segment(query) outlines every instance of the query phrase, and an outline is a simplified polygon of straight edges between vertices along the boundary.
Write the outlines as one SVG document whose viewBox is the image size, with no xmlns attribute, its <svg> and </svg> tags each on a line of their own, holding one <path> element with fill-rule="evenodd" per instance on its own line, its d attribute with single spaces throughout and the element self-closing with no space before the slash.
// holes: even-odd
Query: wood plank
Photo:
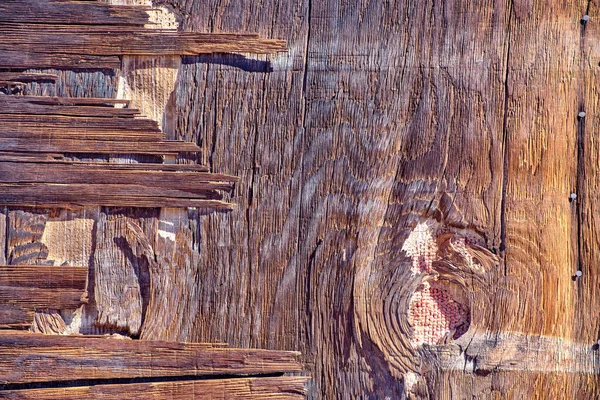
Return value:
<svg viewBox="0 0 600 400">
<path fill-rule="evenodd" d="M 68 97 L 46 96 L 35 96 L 22 95 L 18 96 L 7 96 L 6 100 L 30 102 L 29 103 L 44 105 L 58 105 L 81 106 L 93 106 L 110 108 L 116 105 L 121 105 L 128 106 L 131 102 L 126 99 L 105 98 L 89 97 Z M 20 76 L 24 74 L 26 76 L 39 76 L 37 75 L 46 76 L 47 74 L 42 74 L 34 73 L 30 74 L 20 73 L 0 73 L 0 78 L 3 74 Z M 50 73 L 49 76 L 57 76 Z"/>
<path fill-rule="evenodd" d="M 41 81 L 48 81 L 55 82 L 59 77 L 55 74 L 37 73 L 15 72 L 0 72 L 0 84 L 6 84 L 23 83 Z"/>
<path fill-rule="evenodd" d="M 0 121 L 2 125 L 3 132 L 17 132 L 21 130 L 38 128 L 51 131 L 53 129 L 73 129 L 107 131 L 118 130 L 161 132 L 156 121 L 148 119 L 140 118 L 107 118 L 100 116 L 79 116 L 57 115 L 50 115 L 21 113 L 21 115 L 5 114 L 0 113 Z M 110 109 L 105 112 L 110 114 Z"/>
<path fill-rule="evenodd" d="M 232 183 L 237 181 L 235 177 L 222 174 L 213 174 L 201 172 L 182 172 L 116 169 L 107 169 L 100 165 L 55 164 L 50 170 L 46 164 L 28 163 L 25 168 L 22 163 L 0 161 L 0 183 L 46 183 L 69 184 L 102 184 L 139 185 L 151 187 L 161 187 L 187 191 L 194 193 L 206 190 L 223 190 L 228 191 L 233 188 Z"/>
<path fill-rule="evenodd" d="M 122 118 L 132 118 L 140 113 L 138 110 L 127 108 L 101 107 L 74 105 L 44 104 L 43 98 L 40 102 L 34 98 L 22 96 L 0 96 L 0 115 L 5 114 L 15 114 L 54 115 L 86 117 L 109 118 L 121 117 Z"/>
<path fill-rule="evenodd" d="M 498 286 L 494 323 L 489 323 L 490 335 L 496 336 L 496 332 L 519 332 L 533 335 L 556 336 L 569 340 L 577 340 L 573 333 L 575 310 L 575 286 L 572 277 L 577 269 L 577 239 L 573 236 L 577 228 L 577 216 L 568 198 L 577 181 L 577 155 L 579 99 L 577 74 L 581 55 L 580 41 L 581 25 L 579 21 L 589 2 L 583 0 L 570 2 L 552 1 L 552 13 L 548 13 L 548 3 L 536 2 L 527 9 L 514 7 L 512 16 L 507 78 L 507 107 L 505 173 L 503 208 L 505 246 L 506 250 L 503 254 L 505 281 Z M 543 46 L 534 45 L 540 41 L 551 44 L 555 51 L 547 53 Z M 569 387 L 564 389 L 570 398 L 576 389 Z M 544 390 L 540 388 L 539 397 L 544 397 Z"/>
<path fill-rule="evenodd" d="M 8 331 L 0 331 L 0 351 L 2 358 L 0 365 L 0 384 L 7 384 L 92 379 L 116 379 L 157 377 L 267 374 L 302 372 L 302 366 L 298 361 L 299 353 L 295 352 L 251 349 L 240 349 L 216 347 L 209 344 L 168 342 L 160 341 L 119 340 L 81 336 L 58 336 Z"/>
<path fill-rule="evenodd" d="M 23 24 L 12 26 L 0 24 L 0 34 L 3 38 L 0 47 L 1 51 L 11 51 L 17 48 L 25 53 L 69 54 L 95 56 L 111 56 L 130 55 L 143 56 L 194 55 L 212 53 L 244 53 L 269 54 L 286 51 L 286 42 L 278 40 L 261 38 L 255 34 L 204 34 L 189 32 L 179 32 L 168 30 L 141 30 L 133 28 L 129 31 L 112 32 L 105 27 L 100 27 L 95 30 L 89 27 L 79 29 L 77 26 L 43 25 L 29 27 Z M 21 67 L 16 63 L 13 67 Z"/>
<path fill-rule="evenodd" d="M 99 384 L 91 386 L 60 388 L 9 390 L 0 391 L 0 398 L 5 399 L 23 400 L 34 399 L 48 399 L 77 400 L 81 399 L 116 400 L 126 399 L 131 400 L 196 400 L 205 399 L 218 400 L 241 399 L 256 399 L 283 400 L 304 399 L 306 394 L 306 384 L 309 378 L 303 377 L 257 377 L 255 378 L 221 379 L 186 381 L 122 384 Z"/>
<path fill-rule="evenodd" d="M 597 22 L 582 25 L 580 41 L 582 53 L 579 63 L 577 90 L 579 111 L 585 111 L 585 117 L 577 119 L 577 180 L 573 192 L 576 196 L 570 203 L 571 208 L 576 214 L 578 232 L 574 232 L 572 241 L 577 243 L 577 264 L 573 266 L 583 275 L 575 277 L 575 271 L 570 271 L 574 280 L 574 301 L 575 310 L 573 336 L 585 343 L 597 343 L 600 338 L 600 322 L 597 317 L 600 304 L 600 255 L 597 249 L 600 242 L 600 221 L 598 211 L 600 204 L 600 167 L 598 163 L 600 156 L 600 144 L 598 140 L 600 131 L 600 73 L 596 60 L 600 54 L 600 28 Z M 589 3 L 587 12 L 595 18 L 600 14 L 600 8 L 597 3 Z M 600 388 L 595 388 L 593 393 L 600 397 Z"/>
<path fill-rule="evenodd" d="M 36 183 L 10 184 L 0 183 L 0 205 L 13 205 L 48 207 L 54 207 L 68 205 L 75 207 L 89 205 L 98 205 L 118 207 L 189 207 L 212 208 L 227 210 L 231 209 L 231 204 L 221 201 L 222 195 L 214 190 L 186 191 L 157 187 L 137 185 L 103 184 L 54 184 Z"/>
<path fill-rule="evenodd" d="M 120 25 L 143 25 L 150 22 L 146 11 L 152 7 L 115 6 L 96 1 L 63 1 L 41 0 L 3 0 L 0 4 L 0 23 L 21 23 L 25 21 L 29 23 L 40 23 L 45 24 L 52 23 L 65 24 Z"/>
<path fill-rule="evenodd" d="M 76 140 L 45 138 L 37 141 L 32 139 L 24 138 L 12 138 L 0 137 L 0 151 L 9 152 L 55 153 L 129 154 L 166 155 L 176 155 L 180 153 L 188 152 L 192 153 L 201 151 L 201 149 L 194 144 L 189 142 L 173 141 L 153 142 L 105 141 L 107 140 Z"/>
<path fill-rule="evenodd" d="M 0 58 L 0 68 L 5 69 L 18 69 L 47 68 L 95 69 L 116 69 L 121 67 L 121 59 L 117 56 L 105 56 L 72 54 L 46 53 L 25 52 L 18 50 L 10 50 L 4 49 Z"/>
<path fill-rule="evenodd" d="M 0 153 L 0 162 L 16 162 L 24 164 L 38 164 L 47 166 L 68 165 L 82 167 L 90 167 L 113 171 L 157 171 L 192 172 L 196 173 L 209 171 L 208 167 L 204 165 L 194 164 L 167 164 L 147 163 L 143 162 L 122 164 L 112 163 L 90 162 L 61 159 L 62 155 L 40 154 L 7 153 L 3 154 Z M 232 182 L 238 182 L 238 178 L 228 174 L 222 174 L 210 173 L 215 181 Z"/>
<path fill-rule="evenodd" d="M 54 289 L 68 288 L 77 289 L 82 291 L 85 289 L 85 285 L 88 274 L 88 268 L 80 266 L 58 266 L 36 265 L 2 265 L 0 268 L 0 286 L 11 287 Z"/>
</svg>

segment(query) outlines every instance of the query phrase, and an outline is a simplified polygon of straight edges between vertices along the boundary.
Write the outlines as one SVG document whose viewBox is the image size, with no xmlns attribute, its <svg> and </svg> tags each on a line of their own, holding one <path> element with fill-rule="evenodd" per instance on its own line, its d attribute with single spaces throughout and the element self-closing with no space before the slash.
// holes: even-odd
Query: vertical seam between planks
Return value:
<svg viewBox="0 0 600 400">
<path fill-rule="evenodd" d="M 4 257 L 5 255 L 4 263 L 9 264 L 8 260 L 9 246 L 9 220 L 8 207 L 4 207 L 3 213 L 5 214 L 5 224 L 4 251 Z"/>
<path fill-rule="evenodd" d="M 583 223 L 581 203 L 585 185 L 584 178 L 585 159 L 584 155 L 585 126 L 586 118 L 582 118 L 578 117 L 576 145 L 577 143 L 576 164 L 576 184 L 575 192 L 578 197 L 573 199 L 576 216 L 576 253 L 575 267 L 579 272 L 583 269 L 581 264 L 582 258 L 582 227 Z M 586 22 L 581 22 L 579 64 L 580 68 L 579 75 L 578 96 L 579 108 L 577 112 L 585 111 L 585 94 L 586 90 L 585 83 L 586 83 L 584 70 L 585 60 L 584 56 Z M 589 0 L 586 7 L 585 15 L 589 14 L 590 4 Z M 578 279 L 578 284 L 582 281 Z M 576 285 L 579 289 L 580 284 Z M 579 297 L 582 293 L 578 292 Z"/>
<path fill-rule="evenodd" d="M 507 44 L 504 89 L 504 104 L 503 127 L 502 145 L 503 155 L 503 170 L 500 212 L 500 244 L 499 248 L 504 268 L 504 275 L 507 276 L 506 253 L 505 255 L 506 245 L 506 200 L 508 176 L 508 153 L 507 149 L 508 139 L 508 116 L 509 94 L 509 71 L 511 36 L 511 26 L 512 22 L 514 1 L 510 1 L 509 10 L 509 14 L 507 30 Z"/>
<path fill-rule="evenodd" d="M 304 177 L 304 152 L 306 143 L 307 107 L 308 109 L 307 88 L 307 80 L 309 64 L 308 58 L 311 33 L 312 0 L 307 0 L 307 31 L 304 52 L 304 64 L 302 82 L 302 99 L 304 103 L 302 111 L 302 133 L 301 148 L 299 164 L 300 171 L 299 178 L 299 202 L 298 217 L 297 246 L 296 250 L 299 254 L 301 247 L 302 219 Z M 307 342 L 310 342 L 310 331 L 312 324 L 311 320 L 307 317 L 307 327 L 304 333 L 307 337 Z M 307 270 L 305 279 L 310 281 L 312 266 L 309 265 L 309 270 Z M 305 293 L 305 298 L 302 302 L 307 302 L 310 298 L 310 293 Z M 304 343 L 303 337 L 298 337 L 299 343 Z M 322 243 L 318 243 L 314 251 L 316 253 L 318 247 Z M 298 274 L 300 270 L 297 265 L 296 272 Z M 302 330 L 298 329 L 299 335 L 302 335 Z M 297 256 L 296 260 L 297 264 L 299 259 Z M 310 287 L 306 286 L 305 290 Z"/>
</svg>

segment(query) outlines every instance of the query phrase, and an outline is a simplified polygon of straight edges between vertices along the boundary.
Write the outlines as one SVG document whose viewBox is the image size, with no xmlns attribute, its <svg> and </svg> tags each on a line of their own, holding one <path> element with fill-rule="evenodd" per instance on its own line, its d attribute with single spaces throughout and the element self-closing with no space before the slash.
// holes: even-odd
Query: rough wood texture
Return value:
<svg viewBox="0 0 600 400">
<path fill-rule="evenodd" d="M 263 39 L 253 34 L 201 34 L 189 32 L 174 32 L 166 30 L 144 30 L 137 28 L 125 30 L 88 26 L 83 27 L 56 25 L 31 25 L 21 24 L 13 26 L 0 24 L 0 34 L 4 38 L 0 45 L 0 51 L 19 49 L 25 53 L 70 54 L 94 56 L 112 56 L 127 55 L 150 56 L 173 55 L 194 55 L 210 53 L 245 53 L 268 54 L 285 51 L 286 47 L 285 42 L 277 40 Z M 22 66 L 15 64 L 17 68 Z"/>
<path fill-rule="evenodd" d="M 305 398 L 305 384 L 308 378 L 300 377 L 265 377 L 261 378 L 218 379 L 204 381 L 145 383 L 116 385 L 97 385 L 86 387 L 78 387 L 47 389 L 39 389 L 11 390 L 0 392 L 0 398 L 13 400 L 46 399 L 77 400 L 81 399 L 118 400 L 128 399 L 133 400 L 199 400 L 203 399 L 218 400 L 240 399 L 297 400 Z"/>
<path fill-rule="evenodd" d="M 231 208 L 226 202 L 214 201 L 224 198 L 218 191 L 232 191 L 235 178 L 221 174 L 214 177 L 225 182 L 210 179 L 209 173 L 154 171 L 105 169 L 91 164 L 54 164 L 53 168 L 48 168 L 48 164 L 34 164 L 37 160 L 26 157 L 27 169 L 23 169 L 19 156 L 15 154 L 10 162 L 0 162 L 0 204 L 51 207 L 69 207 L 91 205 L 143 207 L 201 207 L 227 210 Z M 55 97 L 31 96 L 1 96 L 0 104 L 0 148 L 3 152 L 2 158 L 10 157 L 11 152 L 19 153 L 106 154 L 150 154 L 161 155 L 185 152 L 200 152 L 200 148 L 193 143 L 172 141 L 166 141 L 156 121 L 142 118 L 134 118 L 139 112 L 135 109 L 113 107 L 118 103 L 128 103 L 123 100 L 89 98 L 80 100 L 61 100 Z"/>
<path fill-rule="evenodd" d="M 0 348 L 3 355 L 0 365 L 0 384 L 8 384 L 95 379 L 115 379 L 155 377 L 230 375 L 258 375 L 300 372 L 303 368 L 297 360 L 299 354 L 294 352 L 225 348 L 221 345 L 156 341 L 120 340 L 86 336 L 60 336 L 0 331 Z"/>
<path fill-rule="evenodd" d="M 286 51 L 286 43 L 280 40 L 264 39 L 255 34 L 202 34 L 178 31 L 174 29 L 155 29 L 149 13 L 156 10 L 152 7 L 135 7 L 123 5 L 113 5 L 97 1 L 55 1 L 9 0 L 0 5 L 0 35 L 4 39 L 0 43 L 1 59 L 0 68 L 26 69 L 31 68 L 118 68 L 120 64 L 117 56 L 130 55 L 144 56 L 187 55 L 234 52 L 266 54 Z"/>
<path fill-rule="evenodd" d="M 87 267 L 49 266 L 9 265 L 11 266 L 0 266 L 0 327 L 26 327 L 34 321 L 34 312 L 39 309 L 73 309 L 79 307 L 82 303 L 87 301 L 86 284 L 88 273 Z"/>
<path fill-rule="evenodd" d="M 593 365 L 598 330 L 594 238 L 594 214 L 595 195 L 581 187 L 594 187 L 596 136 L 597 39 L 592 35 L 600 17 L 595 4 L 585 1 L 405 2 L 350 4 L 338 0 L 292 2 L 273 0 L 260 5 L 274 13 L 256 13 L 254 7 L 239 0 L 223 5 L 221 1 L 178 1 L 185 29 L 226 31 L 237 25 L 288 40 L 291 52 L 273 59 L 271 74 L 248 73 L 233 59 L 204 58 L 198 63 L 184 64 L 178 81 L 175 137 L 194 139 L 206 149 L 206 160 L 213 170 L 241 176 L 235 201 L 240 208 L 231 214 L 199 217 L 200 252 L 211 256 L 201 259 L 203 308 L 197 319 L 194 340 L 224 339 L 234 344 L 301 350 L 310 369 L 309 397 L 436 398 L 595 398 L 598 394 L 596 370 L 580 375 L 559 369 L 564 348 L 541 345 L 567 339 L 579 350 L 577 366 Z M 412 261 L 402 246 L 420 221 L 439 219 L 458 239 L 465 235 L 478 243 L 465 254 L 478 254 L 483 272 L 474 273 L 460 255 L 440 251 L 433 271 L 462 284 L 471 305 L 471 329 L 458 340 L 464 350 L 477 331 L 491 339 L 463 358 L 462 369 L 450 372 L 437 370 L 435 345 L 430 352 L 412 345 L 413 329 L 406 320 L 411 297 L 424 276 L 411 274 Z M 463 365 L 493 352 L 515 354 L 515 358 L 546 360 L 557 368 L 534 373 L 527 362 L 518 365 L 519 371 L 507 371 L 505 362 L 477 375 Z M 526 348 L 520 340 L 493 342 L 498 333 L 530 335 L 541 350 Z M 579 168 L 577 175 L 577 143 L 579 124 L 585 124 Z M 587 12 L 591 17 L 584 31 L 580 19 Z M 583 106 L 588 113 L 581 123 L 576 116 Z M 580 263 L 584 279 L 572 280 Z M 243 109 L 229 110 L 226 104 L 245 104 Z M 575 261 L 578 246 L 587 261 Z M 569 194 L 577 188 L 577 201 L 569 203 Z"/>
<path fill-rule="evenodd" d="M 177 77 L 177 89 L 167 107 L 164 126 L 169 138 L 195 141 L 202 149 L 202 160 L 215 172 L 240 176 L 232 214 L 191 213 L 181 224 L 193 233 L 170 242 L 149 239 L 155 255 L 174 243 L 199 249 L 199 260 L 183 262 L 188 278 L 173 285 L 183 292 L 152 289 L 149 294 L 168 293 L 172 301 L 147 308 L 145 322 L 161 337 L 200 341 L 226 341 L 234 345 L 299 350 L 313 379 L 308 384 L 308 398 L 476 398 L 480 399 L 563 398 L 598 398 L 598 265 L 598 100 L 599 10 L 596 2 L 552 0 L 410 2 L 406 1 L 351 3 L 338 0 L 268 1 L 170 0 L 184 31 L 211 32 L 245 31 L 288 41 L 290 53 L 250 60 L 230 55 L 186 57 Z M 443 336 L 419 341 L 407 317 L 412 298 L 423 282 L 437 279 L 469 307 L 469 330 L 458 338 L 441 323 Z M 150 268 L 150 280 L 165 282 L 183 275 L 180 268 Z M 112 92 L 97 75 L 89 93 Z M 61 83 L 66 87 L 77 86 L 79 74 Z M 191 289 L 184 283 L 197 280 Z"/>
</svg>

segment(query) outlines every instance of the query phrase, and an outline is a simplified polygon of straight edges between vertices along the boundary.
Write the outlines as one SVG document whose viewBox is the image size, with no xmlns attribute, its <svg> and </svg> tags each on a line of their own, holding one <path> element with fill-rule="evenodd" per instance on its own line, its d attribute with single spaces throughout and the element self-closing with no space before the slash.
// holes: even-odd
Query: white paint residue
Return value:
<svg viewBox="0 0 600 400">
<path fill-rule="evenodd" d="M 404 384 L 405 392 L 408 393 L 412 392 L 412 391 L 418 380 L 418 377 L 416 373 L 412 372 L 408 372 L 404 374 Z"/>
<path fill-rule="evenodd" d="M 412 265 L 411 269 L 414 274 L 432 271 L 432 261 L 436 258 L 438 249 L 437 243 L 434 238 L 437 234 L 437 231 L 439 227 L 437 223 L 429 220 L 418 224 L 409 235 L 405 241 L 402 248 L 412 259 Z"/>
<path fill-rule="evenodd" d="M 175 233 L 175 223 L 167 220 L 162 219 L 159 221 L 159 225 L 158 234 L 162 238 L 170 240 L 175 241 L 176 236 Z M 162 218 L 167 217 L 163 215 L 162 214 L 165 212 L 161 212 L 161 217 Z"/>
</svg>

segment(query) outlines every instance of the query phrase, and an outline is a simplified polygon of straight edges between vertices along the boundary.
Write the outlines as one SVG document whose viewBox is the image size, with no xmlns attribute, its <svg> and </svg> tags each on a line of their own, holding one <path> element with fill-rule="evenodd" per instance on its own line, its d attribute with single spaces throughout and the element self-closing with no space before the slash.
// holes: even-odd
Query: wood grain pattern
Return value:
<svg viewBox="0 0 600 400">
<path fill-rule="evenodd" d="M 299 372 L 303 369 L 297 360 L 298 353 L 293 352 L 227 348 L 218 345 L 195 343 L 180 343 L 156 341 L 119 340 L 86 336 L 60 336 L 0 331 L 0 346 L 3 356 L 0 366 L 0 384 L 8 384 L 73 380 L 149 377 L 271 374 Z"/>
<path fill-rule="evenodd" d="M 188 32 L 175 32 L 167 30 L 151 30 L 145 31 L 138 28 L 113 32 L 101 26 L 97 28 L 90 26 L 83 27 L 56 25 L 32 25 L 20 24 L 16 26 L 0 24 L 0 34 L 4 39 L 0 45 L 0 51 L 19 49 L 25 53 L 69 54 L 99 56 L 136 55 L 140 56 L 177 55 L 193 55 L 211 53 L 246 53 L 267 54 L 285 51 L 287 46 L 284 41 L 263 39 L 253 34 L 199 34 Z"/>
<path fill-rule="evenodd" d="M 209 170 L 241 177 L 232 201 L 238 207 L 229 214 L 186 213 L 173 242 L 156 235 L 159 217 L 145 219 L 129 244 L 138 259 L 158 261 L 147 265 L 152 286 L 141 335 L 199 341 L 226 341 L 234 345 L 299 350 L 313 379 L 308 384 L 308 398 L 320 398 L 571 398 L 592 399 L 598 397 L 597 339 L 600 332 L 597 247 L 598 167 L 598 7 L 587 1 L 397 2 L 290 1 L 268 0 L 263 2 L 179 0 L 169 2 L 185 30 L 205 33 L 243 31 L 287 40 L 289 53 L 251 59 L 217 55 L 185 58 L 178 75 L 177 89 L 167 107 L 164 127 L 169 138 L 194 141 L 202 149 L 201 156 Z M 438 344 L 415 346 L 407 314 L 412 294 L 424 280 L 437 278 L 464 291 L 470 307 L 470 328 L 461 338 Z M 435 253 L 430 275 L 413 275 L 404 243 L 421 223 L 435 224 Z M 158 257 L 179 246 L 188 254 L 176 262 Z M 84 72 L 56 85 L 76 87 Z M 459 252 L 456 242 L 466 239 L 470 241 Z M 100 96 L 93 83 L 88 92 Z"/>
<path fill-rule="evenodd" d="M 146 11 L 150 7 L 133 7 L 123 6 L 117 7 L 97 1 L 62 1 L 58 2 L 50 0 L 4 0 L 0 6 L 0 22 L 21 24 L 25 21 L 29 23 L 41 23 L 46 24 L 50 23 L 74 25 L 137 25 L 142 26 L 150 22 Z"/>
<path fill-rule="evenodd" d="M 160 400 L 174 399 L 183 400 L 192 400 L 209 399 L 213 400 L 246 399 L 292 400 L 305 398 L 305 384 L 308 378 L 300 377 L 263 377 L 261 378 L 218 379 L 199 381 L 147 383 L 116 385 L 97 385 L 86 387 L 78 387 L 47 389 L 33 389 L 0 391 L 0 398 L 25 400 L 30 399 L 60 399 L 64 400 L 88 398 L 107 400 L 137 399 Z"/>
</svg>

